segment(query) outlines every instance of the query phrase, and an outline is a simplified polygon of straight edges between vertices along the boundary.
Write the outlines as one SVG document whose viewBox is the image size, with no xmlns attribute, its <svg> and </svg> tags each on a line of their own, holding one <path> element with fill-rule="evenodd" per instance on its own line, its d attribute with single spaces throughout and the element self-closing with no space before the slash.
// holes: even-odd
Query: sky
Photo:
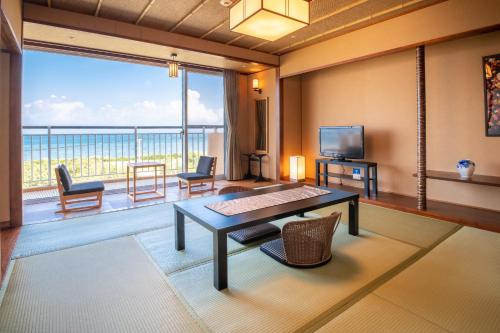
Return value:
<svg viewBox="0 0 500 333">
<path fill-rule="evenodd" d="M 91 126 L 180 126 L 182 122 L 182 79 L 183 71 L 179 71 L 179 78 L 170 78 L 166 67 L 149 66 L 129 63 L 35 51 L 24 51 L 23 56 L 23 126 L 62 126 L 66 125 Z M 212 124 L 223 125 L 223 81 L 222 76 L 188 72 L 188 124 L 202 125 Z"/>
</svg>

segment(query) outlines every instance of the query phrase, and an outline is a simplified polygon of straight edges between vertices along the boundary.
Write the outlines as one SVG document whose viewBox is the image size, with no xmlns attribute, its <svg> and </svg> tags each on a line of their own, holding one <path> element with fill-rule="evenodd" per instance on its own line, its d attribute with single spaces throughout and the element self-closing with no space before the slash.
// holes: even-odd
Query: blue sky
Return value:
<svg viewBox="0 0 500 333">
<path fill-rule="evenodd" d="M 51 53 L 32 51 L 25 51 L 23 58 L 23 125 L 181 125 L 182 93 L 181 75 L 176 79 L 168 77 L 167 68 Z M 197 73 L 188 73 L 188 117 L 191 124 L 222 124 L 223 96 L 222 77 Z"/>
</svg>

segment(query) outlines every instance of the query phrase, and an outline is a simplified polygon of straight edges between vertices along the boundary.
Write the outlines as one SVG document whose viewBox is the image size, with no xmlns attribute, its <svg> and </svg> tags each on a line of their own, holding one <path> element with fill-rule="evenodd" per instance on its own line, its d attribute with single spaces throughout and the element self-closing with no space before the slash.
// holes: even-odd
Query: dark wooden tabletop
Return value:
<svg viewBox="0 0 500 333">
<path fill-rule="evenodd" d="M 243 224 L 247 227 L 301 213 L 329 206 L 335 204 L 359 198 L 359 194 L 333 189 L 321 187 L 323 189 L 330 191 L 331 193 L 322 195 L 315 197 L 265 208 L 230 216 L 226 216 L 210 209 L 205 206 L 211 203 L 275 192 L 299 187 L 305 185 L 300 183 L 275 186 L 251 191 L 214 196 L 198 198 L 176 202 L 174 208 L 197 222 L 212 231 L 220 231 L 229 232 L 241 229 Z"/>
</svg>

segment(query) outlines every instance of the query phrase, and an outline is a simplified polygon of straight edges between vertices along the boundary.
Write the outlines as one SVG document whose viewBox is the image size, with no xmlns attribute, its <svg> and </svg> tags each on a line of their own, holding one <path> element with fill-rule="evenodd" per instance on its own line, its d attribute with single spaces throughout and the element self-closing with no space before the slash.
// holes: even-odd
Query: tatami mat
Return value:
<svg viewBox="0 0 500 333">
<path fill-rule="evenodd" d="M 364 291 L 391 271 L 419 252 L 419 248 L 369 232 L 362 231 L 359 237 L 348 235 L 346 225 L 340 225 L 333 242 L 334 256 L 331 262 L 324 266 L 312 269 L 295 269 L 280 264 L 264 254 L 258 248 L 236 253 L 228 258 L 228 274 L 229 288 L 223 291 L 217 291 L 213 286 L 213 273 L 212 262 L 170 275 L 169 278 L 177 290 L 209 328 L 216 332 L 247 332 L 251 330 L 257 332 L 288 332 L 303 328 L 340 307 L 355 295 Z"/>
<path fill-rule="evenodd" d="M 130 237 L 101 242 L 94 244 L 20 259 L 16 261 L 0 310 L 0 332 L 49 332 L 54 333 L 83 332 L 202 332 L 202 325 L 196 321 L 177 297 L 162 274 L 152 263 L 135 240 Z"/>
<path fill-rule="evenodd" d="M 359 203 L 359 225 L 363 229 L 424 248 L 429 248 L 435 245 L 460 228 L 461 226 L 453 223 L 418 215 L 368 204 Z M 329 215 L 334 211 L 342 211 L 342 221 L 347 223 L 348 217 L 348 204 L 344 203 L 314 211 L 316 213 L 323 216 Z"/>
<path fill-rule="evenodd" d="M 185 240 L 186 246 L 184 251 L 177 251 L 175 248 L 175 231 L 173 226 L 137 235 L 137 238 L 148 252 L 159 267 L 167 274 L 193 266 L 213 259 L 213 244 L 212 233 L 203 227 L 196 223 L 187 223 L 185 227 Z M 228 238 L 228 251 L 229 253 L 241 250 L 246 247 Z"/>
<path fill-rule="evenodd" d="M 500 332 L 500 234 L 473 228 L 464 227 L 414 264 L 375 291 L 375 294 L 452 332 Z"/>
<path fill-rule="evenodd" d="M 32 225 L 23 226 L 12 255 L 13 259 L 89 244 L 99 241 L 125 236 L 157 229 L 173 225 L 173 207 L 171 203 L 162 204 L 126 210 L 70 219 L 61 221 L 36 224 Z"/>
<path fill-rule="evenodd" d="M 374 295 L 370 294 L 315 332 L 322 333 L 357 333 L 361 332 L 372 333 L 403 332 L 408 333 L 444 333 L 449 332 L 432 323 Z"/>
</svg>

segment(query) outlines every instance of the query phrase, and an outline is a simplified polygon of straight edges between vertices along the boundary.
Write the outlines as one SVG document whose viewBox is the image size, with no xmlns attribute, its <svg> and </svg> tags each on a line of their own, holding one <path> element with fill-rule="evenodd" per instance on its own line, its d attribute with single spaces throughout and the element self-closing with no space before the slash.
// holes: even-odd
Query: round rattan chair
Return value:
<svg viewBox="0 0 500 333">
<path fill-rule="evenodd" d="M 335 212 L 329 216 L 322 218 L 291 222 L 284 225 L 281 238 L 267 242 L 261 245 L 260 249 L 269 256 L 283 264 L 295 267 L 309 268 L 321 266 L 327 263 L 331 260 L 332 256 L 331 248 L 333 236 L 340 222 L 341 213 Z"/>
<path fill-rule="evenodd" d="M 281 232 L 280 228 L 272 224 L 268 223 L 265 223 L 228 233 L 228 237 L 232 239 L 241 244 L 246 244 L 254 242 L 262 239 L 269 238 L 274 236 L 278 236 Z M 221 189 L 218 193 L 220 195 L 234 193 L 244 192 L 249 191 L 253 191 L 253 189 L 248 187 L 240 186 L 229 186 Z"/>
<path fill-rule="evenodd" d="M 248 187 L 242 186 L 228 186 L 223 188 L 218 191 L 218 195 L 221 195 L 233 193 L 244 192 L 253 190 L 253 189 Z"/>
</svg>

